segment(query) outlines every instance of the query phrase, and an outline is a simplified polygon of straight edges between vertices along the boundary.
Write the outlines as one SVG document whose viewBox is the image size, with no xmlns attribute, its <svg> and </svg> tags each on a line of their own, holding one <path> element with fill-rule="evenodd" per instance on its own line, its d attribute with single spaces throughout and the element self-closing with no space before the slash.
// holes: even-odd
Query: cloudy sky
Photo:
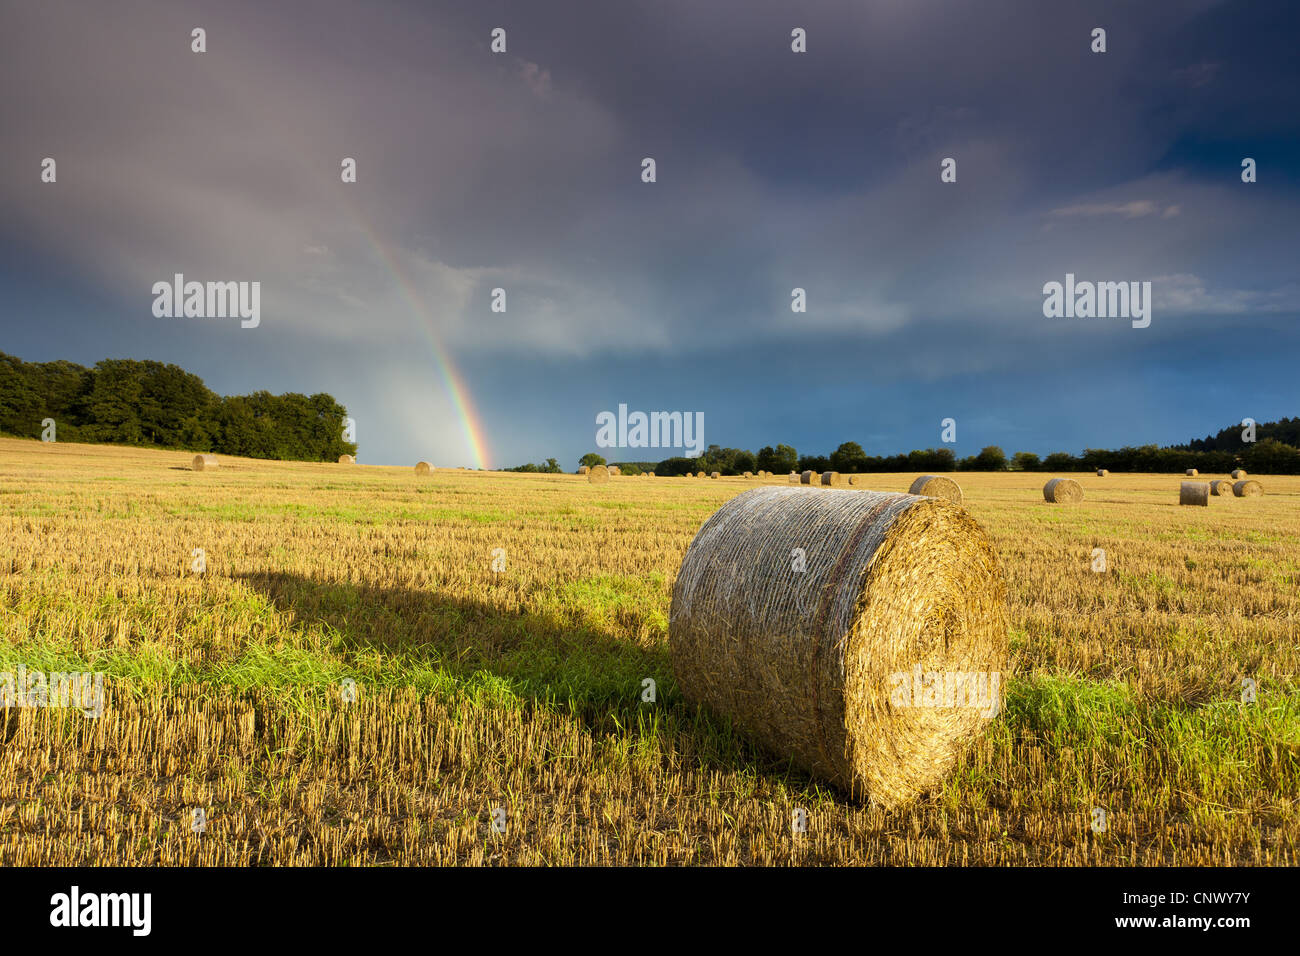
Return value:
<svg viewBox="0 0 1300 956">
<path fill-rule="evenodd" d="M 1149 3 L 691 0 L 593 2 L 41 2 L 0 0 L 0 349 L 32 361 L 141 357 L 183 365 L 220 393 L 330 391 L 356 418 L 361 462 L 511 465 L 555 456 L 568 468 L 595 446 L 596 414 L 615 409 L 704 412 L 706 442 L 753 448 L 782 441 L 818 454 L 850 439 L 879 454 L 940 445 L 940 419 L 956 418 L 959 457 L 990 444 L 1035 452 L 1183 441 L 1240 421 L 1299 414 L 1300 62 L 1293 54 L 1300 18 L 1293 4 L 1192 0 Z M 261 282 L 261 321 L 154 317 L 152 286 L 180 272 L 188 279 Z M 1078 280 L 1152 282 L 1152 323 L 1043 317 L 1044 282 Z M 653 460 L 672 452 L 625 450 L 608 457 Z M 341 182 L 342 158 L 357 159 L 357 183 Z M 40 182 L 43 158 L 57 160 L 57 183 Z M 807 312 L 791 312 L 792 288 L 806 289 Z M 1242 183 L 1242 158 L 1256 160 L 1258 182 Z M 944 158 L 956 159 L 957 182 L 940 182 Z M 791 51 L 792 29 L 806 30 L 807 53 Z M 506 289 L 506 312 L 491 311 L 491 289 Z M 1106 29 L 1106 53 L 1091 52 L 1093 28 Z M 193 28 L 206 30 L 206 53 L 191 51 Z M 655 159 L 657 182 L 642 183 L 643 158 Z M 506 53 L 491 50 L 496 27 L 506 30 Z"/>
</svg>

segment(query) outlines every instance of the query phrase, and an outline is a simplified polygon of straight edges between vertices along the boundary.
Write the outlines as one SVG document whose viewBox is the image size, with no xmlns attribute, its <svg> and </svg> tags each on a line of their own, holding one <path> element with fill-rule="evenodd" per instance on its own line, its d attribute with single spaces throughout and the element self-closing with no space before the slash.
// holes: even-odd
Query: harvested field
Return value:
<svg viewBox="0 0 1300 956">
<path fill-rule="evenodd" d="M 417 482 L 401 468 L 223 459 L 217 483 L 161 451 L 0 439 L 0 670 L 102 671 L 108 696 L 102 717 L 43 707 L 0 709 L 0 864 L 605 864 L 1296 865 L 1300 860 L 1300 640 L 1300 477 L 1261 476 L 1267 495 L 1211 508 L 1180 508 L 1170 490 L 1180 475 L 1112 475 L 1070 509 L 1042 505 L 1043 473 L 962 474 L 965 510 L 986 530 L 1006 574 L 1010 656 L 1002 711 L 937 786 L 895 810 L 863 805 L 773 756 L 717 716 L 685 702 L 667 653 L 671 590 L 688 545 L 710 514 L 749 485 L 741 481 L 614 482 L 592 489 L 586 476 L 438 470 Z M 915 474 L 870 475 L 873 491 L 906 492 Z M 207 832 L 197 840 L 188 828 L 193 807 L 206 808 Z M 807 836 L 790 839 L 793 810 L 807 810 Z M 1093 834 L 1089 813 L 1106 807 L 1109 832 Z M 492 835 L 491 812 L 505 809 L 507 834 Z M 1243 702 L 1242 680 L 1258 682 L 1258 701 Z M 1106 551 L 1106 572 L 1092 571 L 1094 548 Z M 206 572 L 193 573 L 194 549 L 205 551 Z"/>
</svg>

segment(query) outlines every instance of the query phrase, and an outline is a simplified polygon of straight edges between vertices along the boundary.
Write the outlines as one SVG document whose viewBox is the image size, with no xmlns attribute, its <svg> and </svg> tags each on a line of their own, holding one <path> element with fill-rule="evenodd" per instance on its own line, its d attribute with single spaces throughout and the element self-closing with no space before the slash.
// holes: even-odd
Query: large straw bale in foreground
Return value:
<svg viewBox="0 0 1300 956">
<path fill-rule="evenodd" d="M 1211 485 L 1207 482 L 1184 482 L 1180 484 L 1179 505 L 1208 506 L 1210 501 Z"/>
<path fill-rule="evenodd" d="M 914 480 L 909 489 L 909 494 L 945 499 L 959 505 L 963 505 L 963 493 L 957 482 L 944 476 L 924 475 Z"/>
<path fill-rule="evenodd" d="M 428 461 L 419 461 L 414 467 L 415 473 L 418 475 L 428 475 L 435 469 Z"/>
<path fill-rule="evenodd" d="M 192 470 L 197 471 L 213 470 L 219 468 L 219 462 L 216 456 L 211 454 L 200 454 L 194 456 L 191 464 Z"/>
<path fill-rule="evenodd" d="M 1084 497 L 1083 489 L 1077 480 L 1066 478 L 1056 478 L 1048 481 L 1045 485 L 1043 491 L 1045 501 L 1052 503 L 1072 503 L 1082 501 Z"/>
<path fill-rule="evenodd" d="M 587 475 L 589 483 L 601 483 L 608 482 L 610 477 L 610 471 L 605 465 L 599 465 L 591 467 Z"/>
<path fill-rule="evenodd" d="M 1261 483 L 1255 480 L 1249 479 L 1236 481 L 1233 486 L 1233 494 L 1238 497 L 1247 497 L 1260 496 L 1264 493 Z"/>
<path fill-rule="evenodd" d="M 963 510 L 939 499 L 877 492 L 811 496 L 799 489 L 773 487 L 751 490 L 728 501 L 704 523 L 689 548 L 674 584 L 669 632 L 670 657 L 684 697 L 727 718 L 775 754 L 881 807 L 896 805 L 941 782 L 962 750 L 996 711 L 1008 650 L 1005 587 L 998 559 L 982 529 Z M 983 675 L 983 694 L 969 707 L 968 687 L 980 688 L 978 676 Z M 939 700 L 913 694 L 941 685 Z"/>
<path fill-rule="evenodd" d="M 1213 496 L 1231 496 L 1233 493 L 1233 484 L 1231 480 L 1225 479 L 1218 479 L 1210 482 L 1210 494 Z"/>
</svg>

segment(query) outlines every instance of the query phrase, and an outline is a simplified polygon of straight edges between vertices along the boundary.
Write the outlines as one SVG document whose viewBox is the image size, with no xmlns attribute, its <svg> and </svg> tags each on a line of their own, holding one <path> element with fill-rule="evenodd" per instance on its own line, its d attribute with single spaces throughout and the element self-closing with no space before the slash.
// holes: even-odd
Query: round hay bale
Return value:
<svg viewBox="0 0 1300 956">
<path fill-rule="evenodd" d="M 728 501 L 704 523 L 687 551 L 673 588 L 668 644 L 674 673 L 686 699 L 722 715 L 775 754 L 871 803 L 886 807 L 901 804 L 942 781 L 962 751 L 996 711 L 1008 653 L 1005 585 L 999 561 L 985 533 L 967 513 L 944 500 L 878 492 L 810 497 L 797 488 L 752 489 Z M 984 678 L 983 707 L 971 707 L 965 694 L 946 695 L 958 675 Z M 806 548 L 806 571 L 792 573 L 792 548 Z"/>
<path fill-rule="evenodd" d="M 1233 484 L 1231 480 L 1225 479 L 1218 479 L 1210 482 L 1210 494 L 1213 496 L 1231 496 L 1233 493 Z"/>
<path fill-rule="evenodd" d="M 701 478 L 705 478 L 706 477 L 706 473 L 702 471 L 698 471 L 697 477 Z"/>
<path fill-rule="evenodd" d="M 1188 477 L 1196 477 L 1199 475 L 1199 471 L 1194 468 L 1190 468 L 1185 471 L 1185 475 Z"/>
<path fill-rule="evenodd" d="M 821 476 L 821 484 L 824 486 L 836 486 L 840 487 L 849 485 L 848 475 L 847 477 L 836 471 L 826 471 Z"/>
<path fill-rule="evenodd" d="M 1245 479 L 1234 482 L 1233 489 L 1233 494 L 1237 497 L 1247 497 L 1262 496 L 1264 492 L 1262 486 L 1258 481 L 1251 479 Z"/>
<path fill-rule="evenodd" d="M 415 473 L 418 475 L 428 475 L 435 469 L 428 461 L 419 461 L 414 467 Z"/>
<path fill-rule="evenodd" d="M 755 476 L 749 471 L 743 472 L 743 477 L 747 479 L 751 479 Z"/>
<path fill-rule="evenodd" d="M 577 475 L 587 475 L 590 470 L 589 466 L 585 465 L 580 465 L 577 471 Z"/>
<path fill-rule="evenodd" d="M 1247 472 L 1243 469 L 1238 468 L 1232 471 L 1231 474 L 1232 479 L 1237 480 L 1247 478 Z"/>
<path fill-rule="evenodd" d="M 589 483 L 604 483 L 609 481 L 610 475 L 609 469 L 605 466 L 601 465 L 591 467 L 587 475 Z"/>
<path fill-rule="evenodd" d="M 339 456 L 338 463 L 352 465 L 350 464 L 355 464 L 355 457 L 345 454 Z"/>
<path fill-rule="evenodd" d="M 607 476 L 621 476 L 621 470 L 619 466 L 613 465 L 609 465 L 607 468 Z"/>
<path fill-rule="evenodd" d="M 1048 481 L 1043 488 L 1044 499 L 1050 503 L 1075 503 L 1083 500 L 1084 496 L 1083 488 L 1078 481 L 1068 478 L 1055 478 Z"/>
<path fill-rule="evenodd" d="M 211 454 L 200 454 L 194 456 L 191 463 L 192 470 L 197 471 L 213 470 L 219 468 L 220 464 L 216 456 Z"/>
<path fill-rule="evenodd" d="M 806 485 L 811 485 L 813 482 L 813 472 L 810 470 L 806 470 L 800 474 L 800 483 Z"/>
<path fill-rule="evenodd" d="M 924 475 L 914 480 L 909 489 L 908 494 L 945 499 L 962 506 L 964 499 L 962 491 L 958 483 L 952 479 L 944 476 Z"/>
<path fill-rule="evenodd" d="M 1179 505 L 1208 506 L 1210 501 L 1210 494 L 1211 488 L 1209 482 L 1182 482 L 1180 486 Z"/>
<path fill-rule="evenodd" d="M 792 471 L 788 477 L 788 482 L 792 484 L 796 484 L 800 482 L 800 477 L 798 473 Z"/>
<path fill-rule="evenodd" d="M 718 479 L 720 476 L 720 472 L 715 471 L 710 474 L 710 479 Z"/>
<path fill-rule="evenodd" d="M 1097 477 L 1107 477 L 1111 473 L 1106 469 L 1097 469 Z"/>
</svg>

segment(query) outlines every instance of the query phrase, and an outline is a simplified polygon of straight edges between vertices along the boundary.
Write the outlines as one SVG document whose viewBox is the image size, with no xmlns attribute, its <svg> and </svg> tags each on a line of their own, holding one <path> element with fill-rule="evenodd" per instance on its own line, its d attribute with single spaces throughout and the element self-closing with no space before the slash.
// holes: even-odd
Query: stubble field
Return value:
<svg viewBox="0 0 1300 956">
<path fill-rule="evenodd" d="M 97 719 L 66 708 L 0 708 L 0 864 L 418 865 L 423 864 L 1296 864 L 1300 842 L 1300 478 L 1261 476 L 1265 497 L 1213 499 L 1208 509 L 1177 506 L 1180 475 L 1076 475 L 1088 497 L 1079 505 L 1047 505 L 1040 491 L 1049 474 L 959 474 L 968 510 L 991 536 L 1007 575 L 1012 657 L 1001 713 L 940 790 L 901 810 L 866 808 L 751 747 L 718 717 L 692 709 L 678 695 L 666 652 L 671 583 L 696 529 L 723 502 L 759 481 L 620 477 L 598 486 L 576 476 L 483 473 L 224 459 L 218 472 L 193 473 L 183 453 L 0 439 L 0 671 L 104 671 L 108 705 Z M 913 474 L 874 475 L 872 490 L 906 491 Z M 807 811 L 807 833 L 792 832 L 797 809 Z M 657 700 L 642 701 L 644 678 L 656 681 Z M 1106 571 L 1092 571 L 1096 548 L 1105 550 Z M 1106 829 L 1094 833 L 1095 807 L 1106 811 Z M 1258 698 L 1243 701 L 1244 680 L 1254 681 Z"/>
</svg>

